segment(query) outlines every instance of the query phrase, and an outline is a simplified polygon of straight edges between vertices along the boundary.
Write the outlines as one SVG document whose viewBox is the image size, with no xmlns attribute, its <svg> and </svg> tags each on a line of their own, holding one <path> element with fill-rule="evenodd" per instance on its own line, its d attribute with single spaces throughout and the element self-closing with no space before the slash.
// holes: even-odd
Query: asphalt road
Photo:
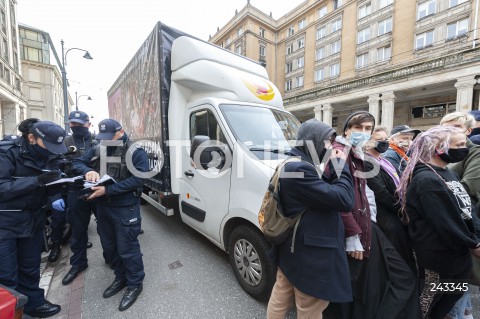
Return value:
<svg viewBox="0 0 480 319">
<path fill-rule="evenodd" d="M 148 204 L 142 207 L 142 227 L 145 233 L 139 237 L 142 251 L 146 274 L 143 291 L 136 303 L 130 308 L 123 312 L 118 311 L 118 305 L 123 295 L 123 291 L 108 299 L 102 297 L 103 290 L 114 280 L 113 271 L 104 263 L 99 240 L 96 230 L 96 223 L 92 220 L 89 230 L 90 240 L 94 246 L 88 250 L 89 267 L 85 273 L 85 286 L 82 319 L 103 318 L 177 318 L 265 318 L 267 304 L 254 299 L 244 292 L 237 282 L 230 267 L 227 254 L 189 227 L 182 223 L 179 216 L 166 217 Z M 295 314 L 291 313 L 288 318 L 295 318 Z"/>
</svg>

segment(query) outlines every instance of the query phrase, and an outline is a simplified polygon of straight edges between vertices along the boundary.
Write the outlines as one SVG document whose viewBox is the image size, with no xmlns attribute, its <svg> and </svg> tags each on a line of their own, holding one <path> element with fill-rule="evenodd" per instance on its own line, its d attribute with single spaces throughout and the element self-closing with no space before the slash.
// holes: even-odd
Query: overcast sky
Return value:
<svg viewBox="0 0 480 319">
<path fill-rule="evenodd" d="M 65 41 L 65 50 L 76 47 L 88 50 L 94 60 L 85 60 L 81 51 L 73 50 L 68 53 L 66 68 L 70 86 L 68 90 L 75 101 L 75 91 L 80 95 L 90 95 L 93 101 L 87 101 L 86 97 L 79 98 L 79 108 L 94 116 L 93 124 L 97 125 L 101 119 L 108 117 L 107 102 L 107 91 L 149 34 L 158 20 L 170 26 L 205 40 L 216 32 L 217 28 L 226 24 L 234 15 L 236 9 L 241 10 L 246 4 L 247 0 L 172 0 L 168 1 L 156 0 L 137 0 L 133 1 L 115 0 L 18 0 L 17 12 L 18 22 L 40 29 L 49 33 L 59 55 L 61 55 L 60 39 Z M 303 1 L 299 0 L 251 0 L 252 5 L 277 19 L 294 8 Z"/>
</svg>

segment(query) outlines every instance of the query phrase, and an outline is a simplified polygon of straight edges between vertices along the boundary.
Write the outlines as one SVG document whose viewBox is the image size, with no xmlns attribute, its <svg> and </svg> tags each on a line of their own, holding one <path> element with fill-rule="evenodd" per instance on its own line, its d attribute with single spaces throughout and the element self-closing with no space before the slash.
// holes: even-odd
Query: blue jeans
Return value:
<svg viewBox="0 0 480 319">
<path fill-rule="evenodd" d="M 471 294 L 468 290 L 462 297 L 462 298 L 458 300 L 454 307 L 451 310 L 448 315 L 453 319 L 463 319 L 466 308 L 468 310 L 472 310 L 471 298 Z"/>
</svg>

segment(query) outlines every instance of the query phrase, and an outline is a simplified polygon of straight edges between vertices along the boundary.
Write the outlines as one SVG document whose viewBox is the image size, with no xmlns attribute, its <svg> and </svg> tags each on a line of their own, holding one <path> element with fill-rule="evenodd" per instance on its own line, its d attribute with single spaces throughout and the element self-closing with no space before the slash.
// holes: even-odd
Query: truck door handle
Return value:
<svg viewBox="0 0 480 319">
<path fill-rule="evenodd" d="M 190 170 L 188 170 L 184 172 L 185 175 L 189 177 L 193 177 L 194 175 L 194 173 Z"/>
</svg>

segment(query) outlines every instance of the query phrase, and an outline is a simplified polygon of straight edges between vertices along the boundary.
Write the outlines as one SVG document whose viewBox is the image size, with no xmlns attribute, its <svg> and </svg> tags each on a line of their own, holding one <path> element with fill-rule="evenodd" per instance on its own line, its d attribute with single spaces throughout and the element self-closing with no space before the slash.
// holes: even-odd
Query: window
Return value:
<svg viewBox="0 0 480 319">
<path fill-rule="evenodd" d="M 235 52 L 240 55 L 242 54 L 242 47 L 240 46 L 236 46 L 235 48 Z"/>
<path fill-rule="evenodd" d="M 0 12 L 1 22 L 1 27 L 4 34 L 6 34 L 6 15 L 4 11 L 3 10 Z"/>
<path fill-rule="evenodd" d="M 293 64 L 290 60 L 290 62 L 287 62 L 286 65 L 286 73 L 288 73 L 292 71 L 293 69 Z"/>
<path fill-rule="evenodd" d="M 416 37 L 416 49 L 421 49 L 425 47 L 433 45 L 434 39 L 434 34 L 433 30 L 429 31 L 421 34 L 418 34 Z"/>
<path fill-rule="evenodd" d="M 335 54 L 340 52 L 341 46 L 340 40 L 337 41 L 332 43 L 331 42 L 331 46 L 330 48 L 331 54 Z"/>
<path fill-rule="evenodd" d="M 322 26 L 317 29 L 316 36 L 316 40 L 318 40 L 324 38 L 326 35 L 326 26 Z"/>
<path fill-rule="evenodd" d="M 342 27 L 342 19 L 341 17 L 336 20 L 332 22 L 332 33 L 337 31 L 341 29 Z"/>
<path fill-rule="evenodd" d="M 364 53 L 366 54 L 358 55 L 356 60 L 357 68 L 362 68 L 368 65 L 368 53 Z"/>
<path fill-rule="evenodd" d="M 227 143 L 227 142 L 219 124 L 212 111 L 208 110 L 202 110 L 191 114 L 190 117 L 190 129 L 191 139 L 198 135 L 203 135 L 208 136 L 211 140 L 215 140 L 223 143 Z"/>
<path fill-rule="evenodd" d="M 291 80 L 287 80 L 285 83 L 285 91 L 288 91 L 292 89 L 292 80 L 290 79 Z"/>
<path fill-rule="evenodd" d="M 327 6 L 323 6 L 325 7 L 320 8 L 318 12 L 319 14 L 319 18 L 321 18 L 325 16 L 328 12 L 327 10 Z"/>
<path fill-rule="evenodd" d="M 343 5 L 343 0 L 333 0 L 333 8 L 334 10 L 338 8 Z"/>
<path fill-rule="evenodd" d="M 359 31 L 357 37 L 357 44 L 360 44 L 369 40 L 370 38 L 370 28 L 368 27 L 364 29 Z"/>
<path fill-rule="evenodd" d="M 465 20 L 457 21 L 455 22 L 447 25 L 447 39 L 452 39 L 459 36 L 466 34 L 468 30 L 468 19 L 463 19 Z"/>
<path fill-rule="evenodd" d="M 337 64 L 330 65 L 330 77 L 335 77 L 339 75 L 340 71 L 340 63 L 335 63 Z"/>
<path fill-rule="evenodd" d="M 379 9 L 383 8 L 389 5 L 393 4 L 393 0 L 380 0 L 379 5 Z"/>
<path fill-rule="evenodd" d="M 467 0 L 449 0 L 449 8 L 456 6 L 463 3 L 467 2 Z"/>
<path fill-rule="evenodd" d="M 332 127 L 337 127 L 338 125 L 338 117 L 334 116 L 336 117 L 332 117 Z"/>
<path fill-rule="evenodd" d="M 324 58 L 325 58 L 325 47 L 321 47 L 316 50 L 316 61 L 318 61 Z"/>
<path fill-rule="evenodd" d="M 290 36 L 294 34 L 294 26 L 291 26 L 287 31 L 287 37 Z"/>
<path fill-rule="evenodd" d="M 419 20 L 425 17 L 430 15 L 435 14 L 436 2 L 436 0 L 428 0 L 430 1 L 426 1 L 418 5 L 417 16 L 417 20 Z"/>
<path fill-rule="evenodd" d="M 412 118 L 437 118 L 442 117 L 446 115 L 447 105 L 445 104 L 438 104 L 436 105 L 420 106 L 412 107 L 411 114 L 412 114 Z"/>
<path fill-rule="evenodd" d="M 381 61 L 386 60 L 391 58 L 391 48 L 390 46 L 386 46 L 377 49 L 377 61 Z"/>
<path fill-rule="evenodd" d="M 304 27 L 305 29 L 306 23 L 306 19 L 302 19 L 299 23 L 299 30 L 303 29 Z"/>
<path fill-rule="evenodd" d="M 320 81 L 324 79 L 324 68 L 320 68 L 322 69 L 316 69 L 315 72 L 315 81 Z"/>
<path fill-rule="evenodd" d="M 237 35 L 238 37 L 242 35 L 243 33 L 243 29 L 241 28 L 240 27 L 237 31 Z"/>
<path fill-rule="evenodd" d="M 296 87 L 302 87 L 304 83 L 304 79 L 303 75 L 301 76 L 296 77 Z"/>
<path fill-rule="evenodd" d="M 304 56 L 300 57 L 297 60 L 297 68 L 303 68 L 304 64 Z"/>
<path fill-rule="evenodd" d="M 292 53 L 293 51 L 293 44 L 291 44 L 287 45 L 287 47 L 286 54 L 288 55 Z"/>
<path fill-rule="evenodd" d="M 259 30 L 259 36 L 262 38 L 266 37 L 265 36 L 265 29 L 261 28 Z"/>
<path fill-rule="evenodd" d="M 367 3 L 359 8 L 358 17 L 358 19 L 361 19 L 371 14 L 371 3 Z"/>
<path fill-rule="evenodd" d="M 6 60 L 7 61 L 9 60 L 8 47 L 8 43 L 6 39 L 4 37 L 2 44 L 2 58 Z M 41 50 L 37 50 L 40 56 L 42 53 L 42 51 Z"/>
<path fill-rule="evenodd" d="M 226 45 L 228 46 L 231 42 L 231 40 L 229 37 L 226 41 Z"/>
<path fill-rule="evenodd" d="M 300 38 L 297 43 L 298 45 L 298 49 L 304 48 L 304 38 Z"/>
<path fill-rule="evenodd" d="M 266 47 L 264 45 L 260 45 L 259 48 L 259 53 L 260 57 L 265 57 L 266 55 Z"/>
<path fill-rule="evenodd" d="M 388 19 L 381 21 L 378 24 L 378 36 L 388 33 L 392 31 L 392 18 L 388 18 Z"/>
</svg>

